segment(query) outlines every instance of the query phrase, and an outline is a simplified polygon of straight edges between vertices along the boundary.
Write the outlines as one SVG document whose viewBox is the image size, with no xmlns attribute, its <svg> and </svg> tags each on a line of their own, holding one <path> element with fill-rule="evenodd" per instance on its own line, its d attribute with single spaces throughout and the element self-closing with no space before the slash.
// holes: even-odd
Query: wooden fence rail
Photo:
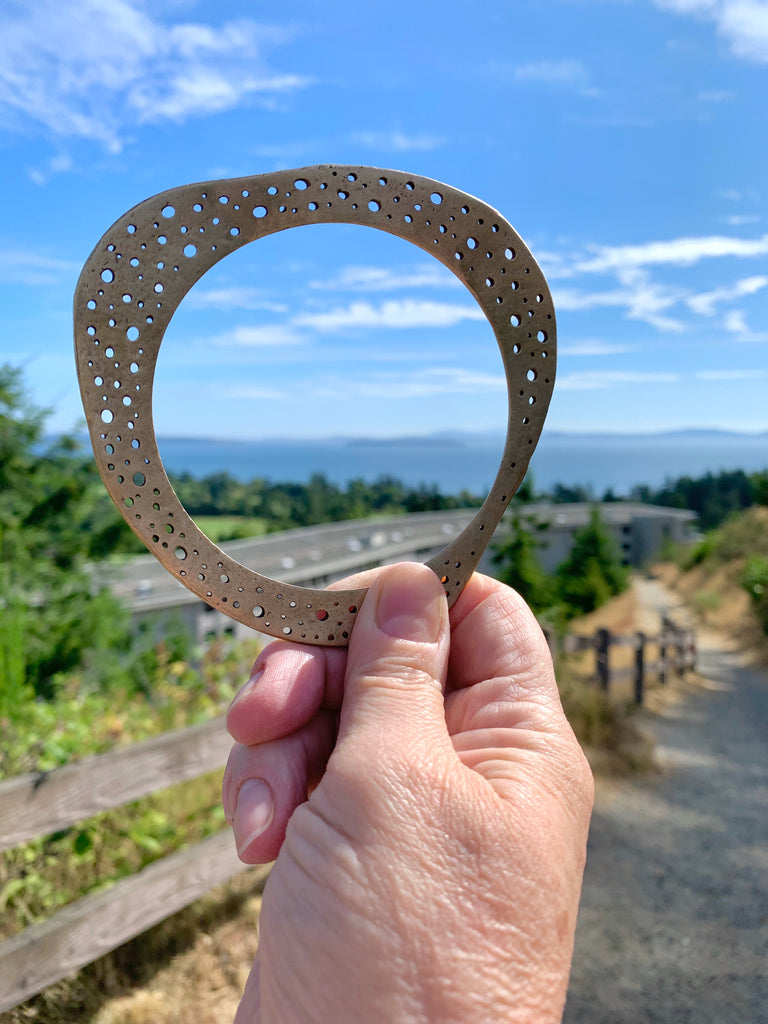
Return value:
<svg viewBox="0 0 768 1024">
<path fill-rule="evenodd" d="M 10 1009 L 76 969 L 81 968 L 193 902 L 209 890 L 247 868 L 237 857 L 229 829 L 163 858 L 103 891 L 81 899 L 0 944 L 0 1012 Z M 167 734 L 45 773 L 29 774 L 0 783 L 0 850 L 12 848 L 28 840 L 66 828 L 85 818 L 223 766 L 231 745 L 222 718 Z"/>
<path fill-rule="evenodd" d="M 8 1010 L 187 906 L 209 890 L 247 868 L 237 858 L 229 829 L 168 856 L 103 891 L 81 899 L 0 944 L 0 1012 Z M 24 775 L 0 783 L 0 851 L 71 826 L 102 811 L 115 808 L 153 792 L 224 766 L 231 743 L 222 718 L 164 735 L 48 772 Z M 642 703 L 647 675 L 653 672 L 663 684 L 672 670 L 681 674 L 695 667 L 696 649 L 694 635 L 665 619 L 659 636 L 620 636 L 601 629 L 592 636 L 548 637 L 551 645 L 564 653 L 595 650 L 595 678 L 606 692 L 617 680 L 632 679 L 636 703 Z M 611 667 L 610 651 L 617 646 L 630 646 L 635 651 L 634 664 L 627 668 Z M 656 659 L 648 658 L 649 647 L 656 646 Z"/>
<path fill-rule="evenodd" d="M 547 640 L 554 654 L 572 654 L 587 650 L 594 650 L 594 678 L 604 692 L 609 692 L 612 685 L 620 681 L 630 680 L 633 684 L 635 704 L 643 704 L 645 688 L 649 675 L 653 675 L 661 685 L 665 685 L 672 670 L 680 676 L 696 667 L 696 643 L 694 631 L 677 626 L 672 620 L 664 618 L 659 635 L 647 635 L 640 631 L 627 635 L 615 634 L 604 628 L 597 629 L 592 636 L 569 634 L 558 636 L 545 629 Z M 625 667 L 616 667 L 611 664 L 610 650 L 616 647 L 628 647 L 634 651 L 633 665 Z M 648 654 L 654 647 L 656 656 L 652 660 Z"/>
</svg>

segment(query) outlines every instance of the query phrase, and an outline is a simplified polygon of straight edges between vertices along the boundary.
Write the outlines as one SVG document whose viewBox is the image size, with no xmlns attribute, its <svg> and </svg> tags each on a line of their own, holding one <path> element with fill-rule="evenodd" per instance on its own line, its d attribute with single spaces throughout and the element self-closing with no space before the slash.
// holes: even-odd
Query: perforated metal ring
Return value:
<svg viewBox="0 0 768 1024">
<path fill-rule="evenodd" d="M 327 592 L 280 583 L 241 565 L 210 541 L 193 522 L 171 487 L 158 451 L 152 416 L 152 388 L 158 351 L 172 315 L 191 287 L 216 263 L 246 243 L 287 228 L 314 223 L 353 223 L 378 228 L 418 245 L 448 267 L 472 293 L 493 328 L 503 359 L 508 387 L 508 428 L 501 464 L 489 495 L 469 526 L 427 564 L 440 577 L 450 605 L 455 601 L 476 566 L 511 497 L 520 485 L 542 429 L 554 382 L 556 357 L 555 314 L 546 279 L 524 243 L 504 217 L 480 200 L 431 179 L 371 167 L 327 165 L 189 185 L 168 190 L 137 205 L 114 224 L 95 247 L 80 275 L 74 301 L 74 330 L 78 377 L 94 454 L 105 485 L 126 521 L 169 571 L 210 606 L 262 632 L 303 643 L 346 646 L 366 589 Z"/>
</svg>

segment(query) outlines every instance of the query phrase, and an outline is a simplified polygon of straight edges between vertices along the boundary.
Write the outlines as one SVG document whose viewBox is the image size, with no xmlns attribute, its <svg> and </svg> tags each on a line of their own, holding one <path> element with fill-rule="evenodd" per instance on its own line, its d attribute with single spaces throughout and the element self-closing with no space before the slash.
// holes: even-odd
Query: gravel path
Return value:
<svg viewBox="0 0 768 1024">
<path fill-rule="evenodd" d="M 644 716 L 644 725 L 655 739 L 660 772 L 655 776 L 608 782 L 599 786 L 588 851 L 588 861 L 565 1024 L 686 1024 L 768 1024 L 768 673 L 750 667 L 736 651 L 724 649 L 716 637 L 699 635 L 699 668 L 705 684 L 675 685 L 676 693 Z M 646 613 L 675 603 L 656 582 L 640 581 L 639 596 Z"/>
</svg>

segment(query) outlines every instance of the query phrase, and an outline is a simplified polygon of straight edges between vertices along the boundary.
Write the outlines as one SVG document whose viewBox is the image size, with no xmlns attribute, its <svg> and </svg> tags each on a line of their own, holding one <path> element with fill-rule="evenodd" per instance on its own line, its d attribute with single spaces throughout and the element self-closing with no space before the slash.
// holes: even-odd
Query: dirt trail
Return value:
<svg viewBox="0 0 768 1024">
<path fill-rule="evenodd" d="M 749 666 L 741 655 L 714 634 L 699 634 L 699 670 L 705 682 L 678 685 L 644 714 L 644 726 L 656 740 L 659 774 L 599 784 L 565 1022 L 569 1024 L 686 1024 L 768 1024 L 768 673 Z M 655 581 L 639 581 L 638 592 L 645 630 L 656 630 L 659 610 L 676 607 L 676 600 Z"/>
</svg>

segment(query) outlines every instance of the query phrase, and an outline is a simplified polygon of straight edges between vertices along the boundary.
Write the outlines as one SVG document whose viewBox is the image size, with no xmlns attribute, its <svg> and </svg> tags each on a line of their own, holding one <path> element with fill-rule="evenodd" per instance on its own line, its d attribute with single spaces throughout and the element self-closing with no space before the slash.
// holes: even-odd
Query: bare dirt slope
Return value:
<svg viewBox="0 0 768 1024">
<path fill-rule="evenodd" d="M 714 633 L 699 634 L 701 682 L 675 687 L 675 695 L 657 700 L 655 709 L 644 713 L 645 726 L 656 741 L 659 772 L 653 776 L 604 781 L 598 787 L 572 977 L 565 1019 L 566 1024 L 686 1024 L 766 1024 L 768 1020 L 768 672 L 749 665 L 743 654 Z M 658 583 L 640 581 L 637 596 L 648 626 L 658 609 L 677 602 Z"/>
</svg>

